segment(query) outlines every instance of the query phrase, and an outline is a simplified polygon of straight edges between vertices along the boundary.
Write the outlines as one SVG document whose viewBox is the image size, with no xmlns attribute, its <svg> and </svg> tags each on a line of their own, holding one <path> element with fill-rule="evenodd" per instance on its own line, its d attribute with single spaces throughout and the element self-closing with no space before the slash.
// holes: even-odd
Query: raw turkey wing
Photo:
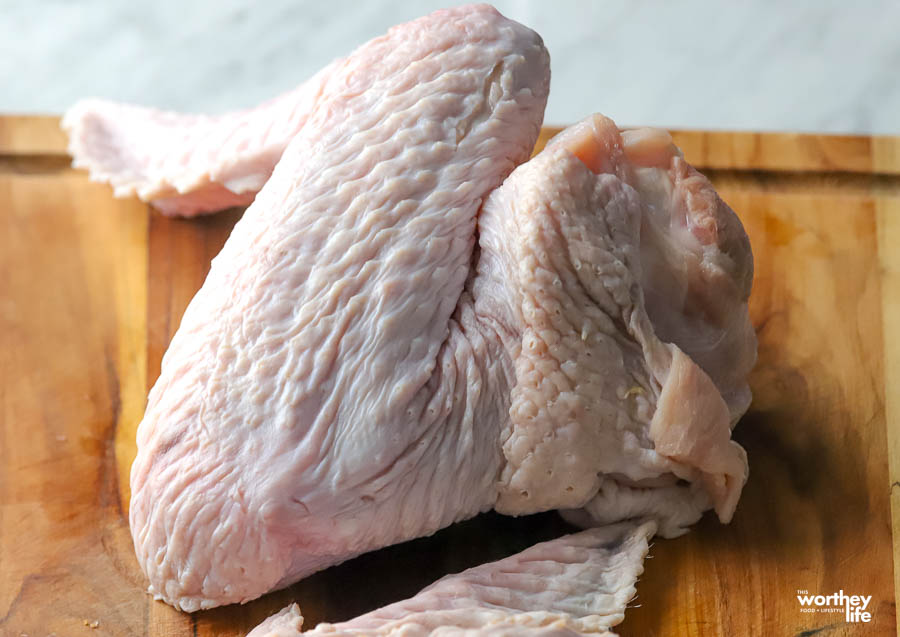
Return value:
<svg viewBox="0 0 900 637">
<path fill-rule="evenodd" d="M 538 133 L 549 80 L 547 55 L 537 35 L 480 5 L 440 12 L 401 27 L 361 48 L 325 81 L 317 103 L 263 190 L 236 226 L 172 341 L 138 433 L 138 455 L 132 470 L 131 522 L 137 554 L 157 596 L 186 610 L 248 600 L 362 552 L 425 534 L 489 508 L 516 515 L 557 508 L 582 525 L 649 516 L 664 535 L 676 536 L 711 506 L 724 523 L 731 519 L 748 473 L 745 452 L 731 438 L 731 429 L 750 401 L 746 377 L 756 358 L 756 340 L 746 312 L 753 268 L 749 242 L 737 217 L 661 130 L 622 130 L 598 114 L 558 135 L 541 154 L 523 164 Z"/>
</svg>

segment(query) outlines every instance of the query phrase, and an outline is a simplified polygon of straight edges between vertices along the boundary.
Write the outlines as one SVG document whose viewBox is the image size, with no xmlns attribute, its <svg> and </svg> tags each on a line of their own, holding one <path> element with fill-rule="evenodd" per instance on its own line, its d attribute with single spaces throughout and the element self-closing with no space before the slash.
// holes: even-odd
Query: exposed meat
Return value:
<svg viewBox="0 0 900 637">
<path fill-rule="evenodd" d="M 623 621 L 626 604 L 634 597 L 636 580 L 643 570 L 642 565 L 655 524 L 649 522 L 641 525 L 623 524 L 597 528 L 537 545 L 509 558 L 445 577 L 411 598 L 342 623 L 321 625 L 303 635 L 327 635 L 337 637 L 403 635 L 407 637 L 422 637 L 430 635 L 539 636 L 611 635 L 607 629 Z M 303 619 L 296 604 L 274 615 L 252 631 L 248 637 L 295 637 L 300 634 Z"/>
<path fill-rule="evenodd" d="M 131 525 L 138 557 L 157 596 L 185 610 L 245 601 L 362 552 L 425 534 L 490 508 L 516 515 L 557 508 L 583 509 L 573 517 L 608 522 L 642 516 L 658 519 L 662 533 L 675 536 L 712 505 L 723 522 L 731 518 L 747 474 L 746 454 L 730 438 L 731 428 L 750 400 L 745 376 L 754 363 L 756 341 L 746 313 L 753 269 L 749 243 L 738 219 L 660 130 L 621 131 L 599 114 L 569 129 L 524 165 L 538 132 L 549 85 L 548 57 L 538 35 L 480 5 L 438 12 L 366 44 L 330 75 L 309 114 L 257 198 L 236 226 L 171 343 L 138 433 L 138 454 L 132 469 Z"/>
<path fill-rule="evenodd" d="M 81 100 L 65 114 L 61 124 L 69 136 L 69 151 L 75 167 L 88 169 L 92 180 L 111 184 L 116 197 L 137 196 L 167 215 L 191 216 L 249 204 L 268 179 L 287 145 L 304 125 L 317 102 L 333 76 L 343 77 L 342 68 L 352 60 L 336 60 L 296 89 L 253 109 L 216 116 L 183 114 L 97 99 Z"/>
<path fill-rule="evenodd" d="M 138 453 L 131 472 L 131 525 L 138 557 L 156 595 L 186 610 L 248 600 L 364 551 L 425 534 L 491 507 L 501 458 L 496 436 L 506 390 L 500 344 L 476 331 L 473 313 L 458 308 L 472 258 L 477 213 L 482 201 L 530 152 L 539 131 L 549 85 L 549 58 L 538 35 L 484 5 L 442 11 L 400 27 L 360 48 L 329 84 L 260 194 L 236 226 L 184 316 L 166 354 L 138 433 Z"/>
</svg>

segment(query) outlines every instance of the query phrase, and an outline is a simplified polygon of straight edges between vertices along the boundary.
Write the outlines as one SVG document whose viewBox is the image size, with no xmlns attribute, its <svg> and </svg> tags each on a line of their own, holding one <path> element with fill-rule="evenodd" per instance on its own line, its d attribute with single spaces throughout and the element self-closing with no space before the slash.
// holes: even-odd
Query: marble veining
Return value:
<svg viewBox="0 0 900 637">
<path fill-rule="evenodd" d="M 900 1 L 874 0 L 854 3 L 819 0 L 735 2 L 634 2 L 627 0 L 496 0 L 495 5 L 507 15 L 537 29 L 543 36 L 552 55 L 553 83 L 545 121 L 550 124 L 571 123 L 598 109 L 624 124 L 648 124 L 674 128 L 741 129 L 900 134 Z M 455 1 L 269 0 L 252 4 L 249 0 L 160 0 L 137 3 L 85 0 L 76 3 L 59 0 L 0 0 L 0 112 L 60 112 L 80 96 L 100 96 L 182 110 L 216 112 L 249 106 L 292 87 L 331 60 L 393 25 Z"/>
</svg>

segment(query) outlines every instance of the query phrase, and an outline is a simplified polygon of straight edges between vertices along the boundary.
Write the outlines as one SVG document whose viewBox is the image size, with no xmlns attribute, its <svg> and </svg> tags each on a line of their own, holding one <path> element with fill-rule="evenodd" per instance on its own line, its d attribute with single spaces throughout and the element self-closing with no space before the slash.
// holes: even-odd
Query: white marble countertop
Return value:
<svg viewBox="0 0 900 637">
<path fill-rule="evenodd" d="M 594 110 L 606 113 L 622 124 L 648 124 L 674 128 L 738 129 L 900 134 L 900 2 L 889 0 L 850 3 L 821 0 L 736 2 L 634 2 L 627 0 L 496 0 L 498 9 L 541 33 L 551 53 L 553 78 L 546 124 L 572 123 Z M 132 3 L 103 0 L 60 1 L 0 0 L 0 113 L 61 112 L 78 97 L 99 96 L 182 110 L 218 112 L 253 104 L 291 88 L 329 61 L 389 27 L 453 2 L 449 0 L 405 1 L 299 0 L 161 0 Z"/>
</svg>

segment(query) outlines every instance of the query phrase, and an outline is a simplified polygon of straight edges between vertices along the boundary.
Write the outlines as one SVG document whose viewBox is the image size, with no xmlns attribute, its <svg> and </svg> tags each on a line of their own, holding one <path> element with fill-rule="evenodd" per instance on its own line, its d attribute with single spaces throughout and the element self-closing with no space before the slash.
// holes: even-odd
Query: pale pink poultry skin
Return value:
<svg viewBox="0 0 900 637">
<path fill-rule="evenodd" d="M 66 112 L 61 125 L 67 133 L 74 167 L 88 169 L 93 181 L 110 184 L 116 197 L 136 196 L 164 214 L 172 216 L 193 216 L 250 204 L 268 179 L 287 145 L 304 125 L 316 105 L 327 79 L 340 71 L 346 61 L 339 58 L 294 90 L 252 109 L 215 116 L 184 114 L 98 99 L 81 100 Z"/>
<path fill-rule="evenodd" d="M 574 637 L 580 635 L 613 636 L 609 629 L 623 621 L 625 608 L 635 594 L 635 588 L 655 525 L 649 522 L 639 525 L 627 523 L 592 529 L 539 544 L 509 558 L 475 567 L 458 574 L 446 576 L 412 597 L 345 622 L 319 625 L 313 630 L 302 632 L 303 618 L 296 604 L 269 618 L 250 633 L 247 637 L 296 637 L 300 635 L 342 637 L 379 636 L 427 637 L 433 635 L 560 637 Z"/>
<path fill-rule="evenodd" d="M 707 257 L 706 277 L 723 285 L 721 326 L 748 325 L 743 334 L 715 339 L 720 355 L 749 370 L 755 355 L 755 337 L 748 324 L 727 317 L 745 314 L 751 259 L 746 240 L 718 231 L 740 229 L 732 212 L 716 197 L 702 200 L 713 207 L 696 208 L 679 185 L 684 162 L 672 145 L 650 162 L 645 155 L 659 133 L 645 130 L 622 135 L 609 120 L 596 115 L 566 132 L 539 155 L 517 169 L 486 201 L 478 218 L 479 259 L 447 320 L 447 332 L 412 392 L 407 363 L 387 348 L 368 350 L 362 361 L 372 372 L 343 371 L 354 359 L 336 355 L 323 369 L 308 361 L 288 379 L 274 378 L 267 360 L 229 370 L 205 369 L 223 361 L 196 351 L 197 339 L 212 324 L 218 337 L 222 312 L 185 317 L 185 325 L 195 325 L 192 341 L 173 341 L 181 393 L 159 384 L 141 431 L 141 450 L 133 480 L 136 506 L 156 505 L 163 520 L 133 519 L 137 547 L 167 552 L 155 566 L 166 566 L 173 546 L 189 553 L 177 559 L 197 563 L 211 544 L 170 532 L 184 520 L 180 506 L 195 506 L 190 496 L 209 504 L 211 516 L 199 518 L 202 531 L 228 539 L 233 524 L 245 533 L 263 532 L 243 545 L 281 549 L 295 556 L 248 595 L 245 583 L 270 562 L 253 555 L 241 569 L 221 576 L 227 588 L 209 595 L 209 572 L 202 572 L 201 599 L 176 595 L 194 584 L 170 571 L 155 589 L 182 608 L 228 600 L 238 585 L 248 597 L 371 548 L 433 530 L 490 507 L 515 515 L 555 508 L 584 508 L 572 517 L 592 523 L 640 517 L 657 518 L 663 535 L 679 535 L 711 505 L 725 522 L 731 517 L 747 472 L 743 450 L 729 439 L 733 414 L 746 408 L 746 386 L 729 387 L 726 394 L 740 402 L 731 409 L 713 379 L 675 345 L 659 341 L 643 304 L 643 267 L 670 249 L 684 262 Z M 187 408 L 228 431 L 244 451 L 216 455 L 227 460 L 204 466 L 203 434 L 178 431 L 193 422 L 180 415 Z M 378 315 L 394 333 L 380 342 L 409 349 L 434 322 L 429 319 L 413 330 L 408 318 L 396 323 L 394 309 Z M 437 306 L 447 287 L 430 288 L 418 278 L 435 267 L 407 266 L 414 311 Z M 236 482 L 238 497 L 263 496 L 253 522 L 232 519 L 228 511 Z M 268 357 L 307 359 L 317 350 L 284 348 L 281 326 L 263 351 Z M 318 388 L 338 384 L 341 400 L 319 400 L 310 416 L 299 410 Z M 168 483 L 166 473 L 190 474 L 213 469 L 201 484 Z M 353 331 L 343 326 L 318 341 L 354 342 Z M 280 400 L 255 399 L 254 387 L 275 387 Z M 321 289 L 342 290 L 347 284 L 332 271 Z M 240 312 L 270 311 L 271 287 L 258 304 Z M 343 409 L 378 415 L 360 426 Z M 395 236 L 408 256 L 423 243 Z M 241 554 L 225 545 L 221 560 L 233 566 Z M 704 244 L 694 237 L 694 218 L 704 220 Z M 340 259 L 337 254 L 319 250 L 323 268 Z M 697 268 L 678 268 L 668 253 L 672 271 L 695 277 Z M 250 273 L 267 284 L 287 275 Z M 391 442 L 403 434 L 399 454 L 388 457 Z M 717 324 L 710 317 L 697 333 L 714 333 Z M 214 393 L 207 399 L 210 380 L 196 378 L 198 369 L 212 377 Z M 224 332 L 239 340 L 248 334 L 237 327 Z M 340 297 L 329 300 L 335 311 L 347 309 Z M 273 446 L 283 456 L 265 457 L 260 453 Z M 379 294 L 377 303 L 407 297 Z M 161 476 L 156 487 L 140 471 Z M 642 232 L 648 223 L 660 224 L 655 233 Z M 290 311 L 275 312 L 293 326 Z M 322 331 L 321 321 L 300 327 Z M 271 320 L 251 327 L 273 329 Z M 291 269 L 308 261 L 294 257 Z M 475 241 L 472 225 L 462 229 Z M 227 248 L 218 259 L 230 262 Z"/>
<path fill-rule="evenodd" d="M 365 551 L 426 534 L 490 508 L 501 455 L 496 440 L 504 377 L 490 353 L 500 347 L 473 330 L 471 311 L 459 315 L 457 305 L 469 272 L 480 203 L 516 165 L 526 160 L 538 134 L 549 87 L 549 58 L 539 36 L 485 5 L 442 11 L 399 27 L 358 49 L 324 85 L 316 107 L 212 265 L 206 282 L 191 302 L 165 356 L 137 435 L 138 451 L 131 473 L 131 526 L 138 558 L 157 596 L 187 611 L 247 600 Z"/>
<path fill-rule="evenodd" d="M 658 518 L 663 535 L 678 535 L 712 504 L 724 523 L 730 520 L 747 476 L 745 452 L 730 439 L 731 426 L 749 405 L 748 373 L 756 359 L 756 338 L 747 313 L 753 262 L 748 240 L 734 212 L 717 196 L 709 182 L 686 163 L 666 132 L 648 129 L 620 132 L 612 121 L 597 114 L 559 134 L 538 156 L 519 168 L 489 197 L 479 218 L 480 258 L 472 291 L 478 316 L 491 318 L 503 340 L 514 370 L 509 411 L 501 436 L 505 460 L 496 509 L 502 513 L 521 514 L 554 508 L 587 508 L 600 524 L 648 514 Z M 690 359 L 699 352 L 707 372 Z M 662 341 L 656 331 L 674 335 L 673 342 Z M 705 310 L 714 298 L 715 312 Z M 571 519 L 587 521 L 582 513 Z"/>
<path fill-rule="evenodd" d="M 756 340 L 747 313 L 753 258 L 740 221 L 660 130 L 619 131 L 610 120 L 596 115 L 566 131 L 525 164 L 540 127 L 549 85 L 549 59 L 539 36 L 482 5 L 443 11 L 400 27 L 360 48 L 325 79 L 310 112 L 266 184 L 232 233 L 174 336 L 138 432 L 138 454 L 132 469 L 131 525 L 138 559 L 158 597 L 186 611 L 248 600 L 360 553 L 431 532 L 491 508 L 514 516 L 561 507 L 582 524 L 652 517 L 666 536 L 678 535 L 710 506 L 727 523 L 748 474 L 745 453 L 730 437 L 731 428 L 750 403 L 746 377 L 755 360 Z"/>
</svg>

